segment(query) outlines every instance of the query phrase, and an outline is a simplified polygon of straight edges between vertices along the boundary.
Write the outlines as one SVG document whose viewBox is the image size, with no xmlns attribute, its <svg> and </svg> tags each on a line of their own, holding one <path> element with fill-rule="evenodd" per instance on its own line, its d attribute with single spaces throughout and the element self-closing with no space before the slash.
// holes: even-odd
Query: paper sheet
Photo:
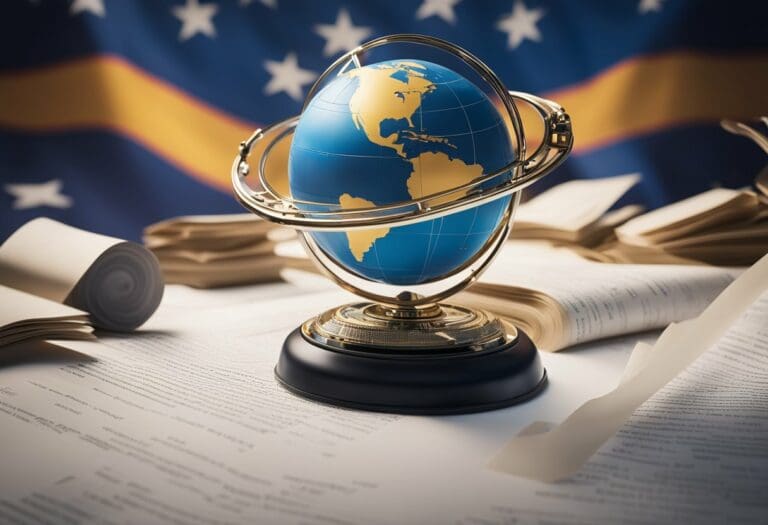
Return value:
<svg viewBox="0 0 768 525">
<path fill-rule="evenodd" d="M 350 298 L 345 294 L 336 292 L 270 300 L 198 309 L 198 314 L 181 305 L 158 315 L 150 331 L 73 346 L 90 358 L 47 370 L 0 370 L 0 449 L 6 453 L 13 447 L 40 447 L 40 452 L 62 450 L 54 465 L 47 461 L 30 463 L 3 455 L 3 472 L 19 472 L 19 476 L 0 479 L 0 522 L 22 506 L 50 521 L 56 515 L 81 521 L 99 511 L 117 522 L 236 522 L 247 516 L 260 523 L 331 520 L 332 515 L 306 508 L 329 491 L 371 492 L 353 481 L 329 481 L 323 468 L 308 474 L 304 467 L 312 461 L 326 462 L 345 453 L 347 448 L 399 420 L 398 416 L 339 410 L 295 397 L 276 384 L 272 371 L 285 334 L 307 317 Z M 15 500 L 32 487 L 53 479 L 61 482 L 45 491 L 44 505 L 37 490 L 30 498 Z M 268 474 L 276 470 L 285 473 L 280 478 Z M 86 514 L 77 517 L 75 507 Z"/>
<path fill-rule="evenodd" d="M 604 396 L 591 400 L 578 409 L 559 426 L 548 432 L 514 437 L 492 461 L 490 466 L 498 471 L 544 481 L 552 481 L 572 475 L 614 434 L 639 406 L 680 373 L 718 340 L 745 310 L 751 306 L 768 287 L 768 254 L 738 278 L 696 318 L 668 326 L 652 349 L 641 348 L 638 360 L 619 387 Z M 751 328 L 765 330 L 764 324 Z"/>
<path fill-rule="evenodd" d="M 83 311 L 36 296 L 0 285 L 0 346 L 4 347 L 15 342 L 32 339 L 71 339 L 75 338 L 82 339 L 92 338 L 92 329 L 87 323 L 87 314 Z"/>
<path fill-rule="evenodd" d="M 759 371 L 768 370 L 768 364 L 755 364 L 751 381 L 735 382 L 725 374 L 712 389 L 705 385 L 714 370 L 727 370 L 719 361 L 675 387 L 677 394 L 696 393 L 687 424 L 692 433 L 676 447 L 657 441 L 663 430 L 647 431 L 661 413 L 673 422 L 679 397 L 670 395 L 633 420 L 572 482 L 546 485 L 482 468 L 488 457 L 513 433 L 537 416 L 557 420 L 584 401 L 612 388 L 636 339 L 617 339 L 584 346 L 577 352 L 542 355 L 552 380 L 542 395 L 523 405 L 488 413 L 447 417 L 396 417 L 330 408 L 290 396 L 276 385 L 271 371 L 284 336 L 306 317 L 352 298 L 339 292 L 308 294 L 284 284 L 206 292 L 171 286 L 160 310 L 142 333 L 70 345 L 78 350 L 56 359 L 49 350 L 43 359 L 0 367 L 0 446 L 4 476 L 0 477 L 0 521 L 201 524 L 250 523 L 321 525 L 482 524 L 491 525 L 558 523 L 570 525 L 632 523 L 718 524 L 725 523 L 759 523 L 768 511 L 768 500 L 760 492 L 760 472 L 767 472 L 760 447 L 768 438 L 768 421 L 761 422 Z M 694 434 L 707 406 L 722 407 L 723 394 L 740 393 L 744 400 L 752 391 L 751 412 L 735 410 L 732 419 L 718 421 L 717 431 Z M 732 440 L 713 455 L 720 435 Z M 698 459 L 702 445 L 716 464 Z M 28 350 L 18 354 L 31 360 L 38 352 Z"/>
<path fill-rule="evenodd" d="M 581 229 L 597 221 L 632 187 L 641 179 L 639 174 L 626 175 L 597 179 L 568 181 L 545 192 L 526 203 L 522 204 L 516 213 L 515 225 L 539 225 L 568 231 Z"/>
<path fill-rule="evenodd" d="M 156 309 L 162 297 L 163 283 L 158 263 L 155 257 L 141 245 L 77 229 L 46 218 L 38 218 L 24 225 L 0 246 L 0 283 L 13 288 L 60 303 L 65 303 L 88 312 L 94 324 L 103 328 L 120 331 L 132 330 L 147 320 Z"/>
<path fill-rule="evenodd" d="M 8 287 L 0 285 L 0 295 L 3 299 L 0 303 L 0 328 L 5 328 L 14 325 L 23 324 L 35 319 L 80 320 L 84 321 L 87 314 L 83 311 Z"/>
</svg>

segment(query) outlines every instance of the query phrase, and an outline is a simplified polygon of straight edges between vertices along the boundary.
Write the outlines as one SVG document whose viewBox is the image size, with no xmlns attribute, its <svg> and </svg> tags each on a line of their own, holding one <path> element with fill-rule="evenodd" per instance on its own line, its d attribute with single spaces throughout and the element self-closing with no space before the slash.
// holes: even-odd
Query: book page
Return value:
<svg viewBox="0 0 768 525">
<path fill-rule="evenodd" d="M 683 525 L 691 524 L 765 523 L 768 512 L 768 458 L 764 449 L 768 438 L 768 347 L 768 296 L 764 296 L 719 342 L 684 372 L 643 404 L 576 474 L 561 482 L 546 484 L 506 475 L 510 482 L 501 481 L 503 475 L 480 477 L 485 481 L 474 485 L 474 493 L 482 502 L 475 503 L 475 510 L 464 511 L 454 523 L 496 525 L 511 523 L 530 524 L 546 522 L 562 524 L 665 523 Z M 504 495 L 491 487 L 493 483 L 515 488 L 517 493 Z"/>
<path fill-rule="evenodd" d="M 204 228 L 209 225 L 213 225 L 217 227 L 222 224 L 227 225 L 234 225 L 242 223 L 260 223 L 266 228 L 270 227 L 266 221 L 251 213 L 240 213 L 236 214 L 218 214 L 202 215 L 180 216 L 168 219 L 152 224 L 145 229 L 145 234 L 151 234 L 169 231 L 175 231 L 183 229 L 190 226 Z"/>
<path fill-rule="evenodd" d="M 522 288 L 547 294 L 561 306 L 565 320 L 564 332 L 557 339 L 560 344 L 547 350 L 552 350 L 597 339 L 663 327 L 672 322 L 697 316 L 742 270 L 702 266 L 666 265 L 616 265 L 599 263 L 558 255 L 557 251 L 543 252 L 509 245 L 505 247 L 491 266 L 480 278 L 478 289 L 503 298 L 505 287 Z"/>
<path fill-rule="evenodd" d="M 18 474 L 0 478 L 0 521 L 34 517 L 43 522 L 87 521 L 87 516 L 107 515 L 116 522 L 239 522 L 246 516 L 259 516 L 263 523 L 314 521 L 305 515 L 308 504 L 322 499 L 327 492 L 368 493 L 372 490 L 351 480 L 330 483 L 323 467 L 309 473 L 305 466 L 318 461 L 325 465 L 348 448 L 398 421 L 399 416 L 342 410 L 307 401 L 290 394 L 276 383 L 272 371 L 286 334 L 305 319 L 352 297 L 340 292 L 269 298 L 245 293 L 242 299 L 210 307 L 188 308 L 190 290 L 178 305 L 159 312 L 147 332 L 118 337 L 106 335 L 93 343 L 66 343 L 86 357 L 50 367 L 41 364 L 0 368 L 0 446 L 3 453 L 3 471 Z M 317 511 L 316 521 L 331 517 Z M 232 298 L 237 289 L 222 294 Z"/>
<path fill-rule="evenodd" d="M 533 225 L 568 231 L 577 231 L 594 223 L 599 219 L 632 187 L 641 179 L 639 173 L 619 176 L 566 182 L 546 191 L 520 206 L 516 213 L 514 225 L 524 227 Z"/>
<path fill-rule="evenodd" d="M 723 188 L 716 188 L 646 213 L 629 221 L 616 229 L 616 235 L 622 241 L 642 244 L 648 241 L 644 236 L 660 241 L 673 237 L 677 237 L 690 230 L 698 230 L 709 224 L 723 222 L 723 217 L 741 217 L 753 215 L 756 211 L 757 198 L 753 193 Z"/>
<path fill-rule="evenodd" d="M 85 339 L 92 338 L 92 328 L 87 322 L 87 314 L 83 311 L 11 288 L 0 285 L 0 347 L 4 347 L 15 342 L 33 339 Z M 5 352 L 7 348 L 0 348 L 1 352 Z"/>
</svg>

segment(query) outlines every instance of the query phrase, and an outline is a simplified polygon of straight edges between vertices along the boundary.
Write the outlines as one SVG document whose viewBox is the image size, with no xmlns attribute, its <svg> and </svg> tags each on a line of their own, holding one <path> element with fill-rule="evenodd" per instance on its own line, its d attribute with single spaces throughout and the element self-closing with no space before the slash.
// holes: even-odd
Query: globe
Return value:
<svg viewBox="0 0 768 525">
<path fill-rule="evenodd" d="M 506 125 L 489 97 L 468 79 L 441 65 L 419 60 L 392 60 L 348 70 L 329 83 L 313 97 L 303 112 L 295 131 L 289 155 L 289 184 L 292 197 L 305 201 L 335 205 L 340 209 L 360 209 L 408 201 L 458 187 L 482 176 L 502 169 L 514 160 L 514 155 Z M 462 267 L 480 252 L 504 219 L 510 196 L 453 214 L 408 225 L 359 230 L 309 233 L 320 248 L 335 261 L 350 272 L 369 280 L 397 285 L 415 285 L 438 280 Z M 456 194 L 442 199 L 457 199 Z"/>
</svg>

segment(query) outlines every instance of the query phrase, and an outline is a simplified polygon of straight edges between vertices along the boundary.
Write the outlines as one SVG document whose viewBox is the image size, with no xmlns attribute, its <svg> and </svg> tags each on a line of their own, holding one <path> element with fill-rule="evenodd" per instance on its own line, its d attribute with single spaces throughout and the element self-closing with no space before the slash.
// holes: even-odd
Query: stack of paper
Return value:
<svg viewBox="0 0 768 525">
<path fill-rule="evenodd" d="M 186 284 L 195 287 L 204 288 L 273 281 L 278 280 L 280 270 L 286 263 L 285 258 L 276 256 L 274 250 L 278 243 L 294 239 L 296 234 L 291 230 L 263 220 L 251 214 L 235 214 L 231 215 L 188 216 L 175 218 L 151 225 L 144 232 L 144 242 L 157 256 L 167 283 Z"/>
<path fill-rule="evenodd" d="M 93 339 L 92 328 L 88 323 L 87 313 L 77 309 L 5 286 L 0 285 L 0 347 L 21 341 L 33 339 Z"/>
<path fill-rule="evenodd" d="M 622 196 L 640 180 L 639 173 L 599 179 L 569 181 L 552 188 L 520 206 L 517 212 L 511 237 L 515 239 L 533 239 L 550 241 L 559 244 L 574 244 L 588 247 L 597 245 L 613 232 L 614 228 L 643 211 L 642 207 L 635 205 L 626 206 L 609 212 Z"/>
<path fill-rule="evenodd" d="M 609 262 L 663 263 L 681 259 L 719 265 L 745 265 L 752 264 L 768 251 L 768 206 L 762 204 L 755 193 L 750 191 L 718 188 L 658 209 L 630 220 L 615 230 L 617 240 L 597 248 Z"/>
</svg>

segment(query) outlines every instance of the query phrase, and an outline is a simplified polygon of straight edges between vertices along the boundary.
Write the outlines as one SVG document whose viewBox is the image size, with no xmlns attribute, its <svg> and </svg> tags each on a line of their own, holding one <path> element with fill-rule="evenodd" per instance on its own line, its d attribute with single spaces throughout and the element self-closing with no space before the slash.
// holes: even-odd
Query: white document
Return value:
<svg viewBox="0 0 768 525">
<path fill-rule="evenodd" d="M 307 509 L 327 491 L 364 492 L 354 480 L 333 482 L 325 470 L 305 469 L 312 461 L 326 465 L 348 447 L 398 420 L 398 416 L 344 411 L 299 399 L 278 386 L 272 372 L 285 335 L 308 317 L 350 299 L 347 294 L 336 292 L 266 300 L 246 292 L 239 302 L 222 301 L 212 307 L 189 310 L 187 304 L 202 295 L 186 290 L 182 302 L 160 311 L 147 330 L 123 337 L 105 337 L 98 342 L 67 345 L 83 354 L 68 364 L 7 364 L 0 371 L 0 453 L 3 475 L 0 479 L 0 522 L 38 518 L 43 522 L 100 521 L 96 517 L 109 518 L 109 522 L 276 522 L 312 521 Z"/>
<path fill-rule="evenodd" d="M 427 524 L 528 523 L 614 523 L 632 518 L 636 523 L 722 523 L 726 517 L 758 523 L 766 511 L 760 491 L 766 433 L 759 399 L 748 394 L 765 374 L 764 364 L 754 364 L 746 381 L 722 376 L 712 389 L 706 385 L 711 371 L 704 370 L 697 381 L 677 386 L 693 396 L 690 409 L 703 418 L 702 435 L 689 433 L 689 440 L 659 447 L 658 434 L 668 435 L 668 428 L 646 432 L 657 413 L 640 414 L 574 480 L 552 486 L 485 470 L 484 464 L 507 438 L 538 417 L 556 421 L 585 401 L 614 387 L 636 338 L 599 343 L 575 352 L 543 355 L 552 382 L 543 395 L 524 405 L 488 413 L 448 417 L 401 417 L 331 408 L 291 396 L 277 385 L 271 372 L 285 335 L 307 317 L 352 298 L 339 292 L 296 295 L 288 285 L 206 292 L 170 287 L 164 304 L 144 331 L 95 343 L 66 343 L 81 354 L 67 353 L 68 361 L 4 364 L 0 371 L 0 522 L 103 523 Z M 722 416 L 713 435 L 706 410 L 712 405 L 735 416 Z M 728 410 L 732 397 L 754 412 Z M 701 476 L 724 470 L 726 477 Z M 669 401 L 663 410 L 677 410 L 675 402 Z"/>
</svg>

